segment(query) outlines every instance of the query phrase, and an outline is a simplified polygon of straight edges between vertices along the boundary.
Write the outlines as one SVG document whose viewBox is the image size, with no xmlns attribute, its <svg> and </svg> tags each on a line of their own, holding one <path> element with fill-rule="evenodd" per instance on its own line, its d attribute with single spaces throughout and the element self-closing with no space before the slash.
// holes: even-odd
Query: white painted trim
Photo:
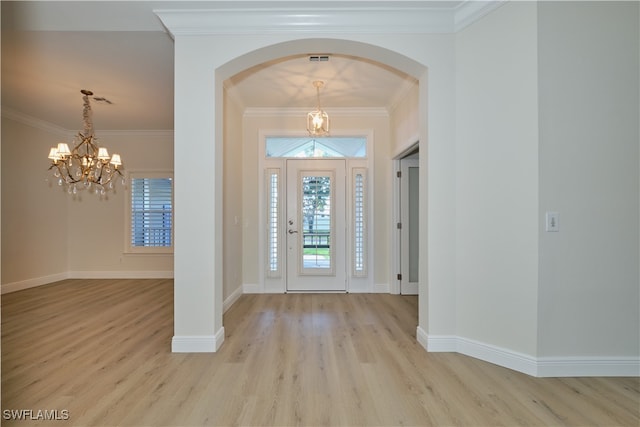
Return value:
<svg viewBox="0 0 640 427">
<path fill-rule="evenodd" d="M 372 290 L 372 293 L 390 293 L 390 287 L 388 283 L 375 283 Z"/>
<path fill-rule="evenodd" d="M 450 335 L 428 335 L 422 328 L 418 327 L 416 333 L 417 340 L 428 352 L 456 352 L 536 377 L 566 377 L 589 376 L 603 376 L 616 377 L 625 376 L 640 377 L 640 357 L 550 357 L 536 358 L 532 356 L 466 338 Z"/>
<path fill-rule="evenodd" d="M 215 335 L 181 336 L 176 335 L 172 337 L 171 351 L 174 353 L 209 353 L 216 352 L 221 346 L 224 341 L 224 327 L 221 327 Z"/>
<path fill-rule="evenodd" d="M 1 293 L 4 294 L 40 286 L 52 283 L 70 278 L 68 272 L 56 274 L 29 279 L 21 281 L 2 284 L 1 289 Z"/>
<path fill-rule="evenodd" d="M 174 139 L 174 130 L 146 130 L 100 130 L 99 135 L 101 139 L 105 139 L 105 137 L 109 137 L 132 136 L 138 138 L 142 138 L 159 139 L 173 141 Z M 135 138 L 131 143 L 135 144 Z"/>
<path fill-rule="evenodd" d="M 173 279 L 173 271 L 68 271 L 66 272 L 19 281 L 2 284 L 1 289 L 2 294 L 14 292 L 26 289 L 45 285 L 67 279 Z"/>
<path fill-rule="evenodd" d="M 453 31 L 456 32 L 460 31 L 483 17 L 494 10 L 505 4 L 507 0 L 478 1 L 474 0 L 467 0 L 457 7 L 454 14 L 454 18 Z"/>
<path fill-rule="evenodd" d="M 416 333 L 416 338 L 418 342 L 425 350 L 430 351 L 429 348 L 429 336 L 425 330 L 419 326 L 417 326 Z"/>
<path fill-rule="evenodd" d="M 469 356 L 533 376 L 537 376 L 537 361 L 534 357 L 507 349 L 500 347 L 465 338 L 457 337 L 457 347 L 459 353 Z"/>
<path fill-rule="evenodd" d="M 62 138 L 71 139 L 75 136 L 78 130 L 70 129 L 66 129 L 54 124 L 34 117 L 16 110 L 2 106 L 1 116 L 5 118 L 22 124 L 28 126 L 54 134 Z M 98 135 L 103 139 L 106 137 L 131 136 L 139 138 L 147 138 L 168 140 L 173 141 L 174 137 L 174 130 L 101 130 Z"/>
<path fill-rule="evenodd" d="M 419 134 L 415 134 L 410 137 L 400 146 L 398 148 L 392 158 L 399 161 L 403 158 L 408 156 L 411 153 L 419 149 Z M 398 171 L 400 166 L 398 165 Z"/>
<path fill-rule="evenodd" d="M 261 285 L 257 284 L 244 284 L 243 283 L 242 288 L 244 294 L 259 294 L 264 293 L 264 291 Z"/>
<path fill-rule="evenodd" d="M 277 33 L 316 34 L 354 33 L 403 34 L 453 33 L 453 9 L 433 8 L 418 5 L 414 7 L 356 7 L 358 2 L 343 2 L 344 7 L 315 9 L 310 7 L 261 9 L 241 8 L 227 9 L 153 10 L 173 36 L 205 35 L 254 34 L 273 34 Z"/>
<path fill-rule="evenodd" d="M 68 272 L 69 278 L 74 279 L 172 279 L 174 276 L 174 272 L 172 271 L 72 271 Z"/>
<path fill-rule="evenodd" d="M 538 377 L 590 377 L 594 376 L 613 377 L 640 377 L 640 357 L 635 357 L 544 357 L 538 359 Z"/>
<path fill-rule="evenodd" d="M 477 341 L 456 336 L 439 336 L 427 335 L 427 344 L 426 349 L 430 352 L 455 352 L 476 358 L 491 363 L 533 376 L 537 376 L 537 363 L 534 357 Z"/>
<path fill-rule="evenodd" d="M 458 344 L 456 336 L 445 335 L 439 336 L 428 335 L 426 331 L 422 330 L 424 337 L 424 346 L 427 351 L 432 352 L 458 352 Z"/>
<path fill-rule="evenodd" d="M 243 113 L 243 117 L 251 118 L 252 117 L 300 117 L 305 118 L 310 109 L 308 108 L 282 107 L 247 107 Z M 389 113 L 387 109 L 382 107 L 363 107 L 357 108 L 334 107 L 326 110 L 330 117 L 388 117 Z"/>
<path fill-rule="evenodd" d="M 65 139 L 71 139 L 76 132 L 68 130 L 49 122 L 45 121 L 15 110 L 3 106 L 1 113 L 2 117 L 22 124 L 30 127 L 48 132 Z"/>
<path fill-rule="evenodd" d="M 244 287 L 240 286 L 229 295 L 223 302 L 223 313 L 227 311 L 243 294 L 243 288 Z"/>
</svg>

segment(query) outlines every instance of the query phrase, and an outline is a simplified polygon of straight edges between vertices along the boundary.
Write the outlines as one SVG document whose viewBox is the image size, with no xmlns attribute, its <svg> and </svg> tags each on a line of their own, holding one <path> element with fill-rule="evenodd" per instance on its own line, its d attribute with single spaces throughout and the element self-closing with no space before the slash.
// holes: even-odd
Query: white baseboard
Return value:
<svg viewBox="0 0 640 427">
<path fill-rule="evenodd" d="M 221 346 L 224 341 L 224 327 L 221 327 L 215 335 L 180 336 L 173 336 L 171 348 L 173 353 L 209 353 L 216 352 Z"/>
<path fill-rule="evenodd" d="M 52 283 L 70 278 L 69 273 L 65 272 L 26 280 L 15 282 L 3 284 L 1 287 L 1 293 L 4 294 L 9 293 L 44 285 Z"/>
<path fill-rule="evenodd" d="M 374 284 L 372 292 L 375 293 L 390 293 L 390 287 L 388 283 L 377 283 L 375 284 Z"/>
<path fill-rule="evenodd" d="M 240 297 L 243 293 L 243 287 L 239 286 L 236 290 L 231 293 L 223 302 L 223 313 L 227 311 Z"/>
<path fill-rule="evenodd" d="M 538 358 L 538 377 L 587 377 L 591 376 L 614 377 L 640 377 L 640 358 L 626 357 L 575 357 L 571 358 L 567 357 L 546 357 L 542 358 Z"/>
<path fill-rule="evenodd" d="M 243 283 L 242 288 L 243 293 L 248 294 L 256 294 L 263 293 L 263 291 L 262 287 L 258 284 L 244 284 Z"/>
<path fill-rule="evenodd" d="M 434 350 L 430 350 L 429 347 L 429 337 L 426 331 L 419 326 L 418 326 L 416 330 L 416 338 L 418 342 L 425 350 L 430 351 L 436 351 Z M 445 350 L 441 350 L 439 351 L 443 351 Z"/>
<path fill-rule="evenodd" d="M 15 282 L 3 284 L 1 287 L 1 294 L 13 292 L 44 285 L 67 279 L 169 279 L 173 278 L 173 271 L 68 271 L 68 272 L 51 275 Z"/>
<path fill-rule="evenodd" d="M 428 352 L 456 352 L 536 377 L 619 376 L 640 376 L 640 358 L 628 357 L 550 357 L 538 358 L 496 346 L 461 337 L 449 335 L 429 335 L 419 326 L 416 332 L 417 340 Z"/>
<path fill-rule="evenodd" d="M 507 349 L 472 340 L 465 338 L 457 337 L 457 348 L 459 353 L 485 361 L 533 376 L 537 376 L 537 361 L 534 357 Z"/>
<path fill-rule="evenodd" d="M 173 271 L 69 271 L 69 278 L 76 279 L 171 279 L 175 276 Z"/>
</svg>

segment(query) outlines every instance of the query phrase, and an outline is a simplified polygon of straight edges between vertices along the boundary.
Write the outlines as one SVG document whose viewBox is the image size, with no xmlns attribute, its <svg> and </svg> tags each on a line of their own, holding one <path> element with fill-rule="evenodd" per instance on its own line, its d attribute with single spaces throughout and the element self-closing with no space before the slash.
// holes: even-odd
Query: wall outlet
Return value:
<svg viewBox="0 0 640 427">
<path fill-rule="evenodd" d="M 550 211 L 546 212 L 546 231 L 549 232 L 558 232 L 559 230 L 559 213 L 557 212 L 548 212 Z"/>
</svg>

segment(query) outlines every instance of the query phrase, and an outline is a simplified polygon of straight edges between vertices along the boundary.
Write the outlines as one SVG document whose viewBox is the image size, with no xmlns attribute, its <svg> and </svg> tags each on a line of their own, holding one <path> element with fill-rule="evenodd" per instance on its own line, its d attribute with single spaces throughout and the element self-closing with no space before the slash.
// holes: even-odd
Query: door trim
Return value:
<svg viewBox="0 0 640 427">
<path fill-rule="evenodd" d="M 258 134 L 257 161 L 258 169 L 256 176 L 257 183 L 255 194 L 257 199 L 258 223 L 254 234 L 245 234 L 244 244 L 254 246 L 256 250 L 247 256 L 246 249 L 243 249 L 243 267 L 250 269 L 257 269 L 255 279 L 243 279 L 243 293 L 286 293 L 285 274 L 267 274 L 267 202 L 266 169 L 281 171 L 281 180 L 285 180 L 284 173 L 287 158 L 266 157 L 265 142 L 267 136 L 302 136 L 301 132 L 293 132 L 289 130 L 275 130 L 259 129 Z M 350 230 L 347 230 L 347 264 L 346 287 L 348 293 L 389 293 L 390 283 L 385 279 L 383 283 L 374 283 L 375 216 L 374 211 L 375 204 L 374 165 L 373 159 L 374 147 L 374 135 L 372 129 L 352 129 L 348 130 L 334 129 L 331 133 L 336 136 L 365 136 L 367 140 L 367 156 L 363 158 L 343 158 L 346 162 L 347 196 L 347 226 L 351 228 L 351 218 L 353 205 L 349 196 L 352 184 L 352 174 L 354 170 L 364 171 L 366 175 L 367 195 L 367 220 L 366 273 L 357 275 L 352 274 L 351 261 L 352 239 Z M 245 219 L 242 225 L 246 231 L 252 229 Z M 283 219 L 280 225 L 282 231 L 286 223 Z M 251 191 L 244 197 L 252 197 Z"/>
</svg>

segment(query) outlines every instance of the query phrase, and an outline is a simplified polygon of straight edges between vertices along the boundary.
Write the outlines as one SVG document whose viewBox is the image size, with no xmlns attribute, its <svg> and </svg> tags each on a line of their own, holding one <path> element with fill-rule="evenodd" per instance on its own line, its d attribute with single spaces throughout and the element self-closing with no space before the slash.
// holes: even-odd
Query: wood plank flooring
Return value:
<svg viewBox="0 0 640 427">
<path fill-rule="evenodd" d="M 458 354 L 428 353 L 415 341 L 418 298 L 377 294 L 302 294 L 242 296 L 224 316 L 226 339 L 218 354 L 172 354 L 169 349 L 173 332 L 173 282 L 169 280 L 69 280 L 2 296 L 2 426 L 52 426 L 374 426 L 640 426 L 640 378 L 535 378 Z M 39 410 L 57 410 L 60 418 L 67 414 L 68 420 L 7 420 L 9 410 L 31 409 L 30 418 L 37 418 Z"/>
</svg>

